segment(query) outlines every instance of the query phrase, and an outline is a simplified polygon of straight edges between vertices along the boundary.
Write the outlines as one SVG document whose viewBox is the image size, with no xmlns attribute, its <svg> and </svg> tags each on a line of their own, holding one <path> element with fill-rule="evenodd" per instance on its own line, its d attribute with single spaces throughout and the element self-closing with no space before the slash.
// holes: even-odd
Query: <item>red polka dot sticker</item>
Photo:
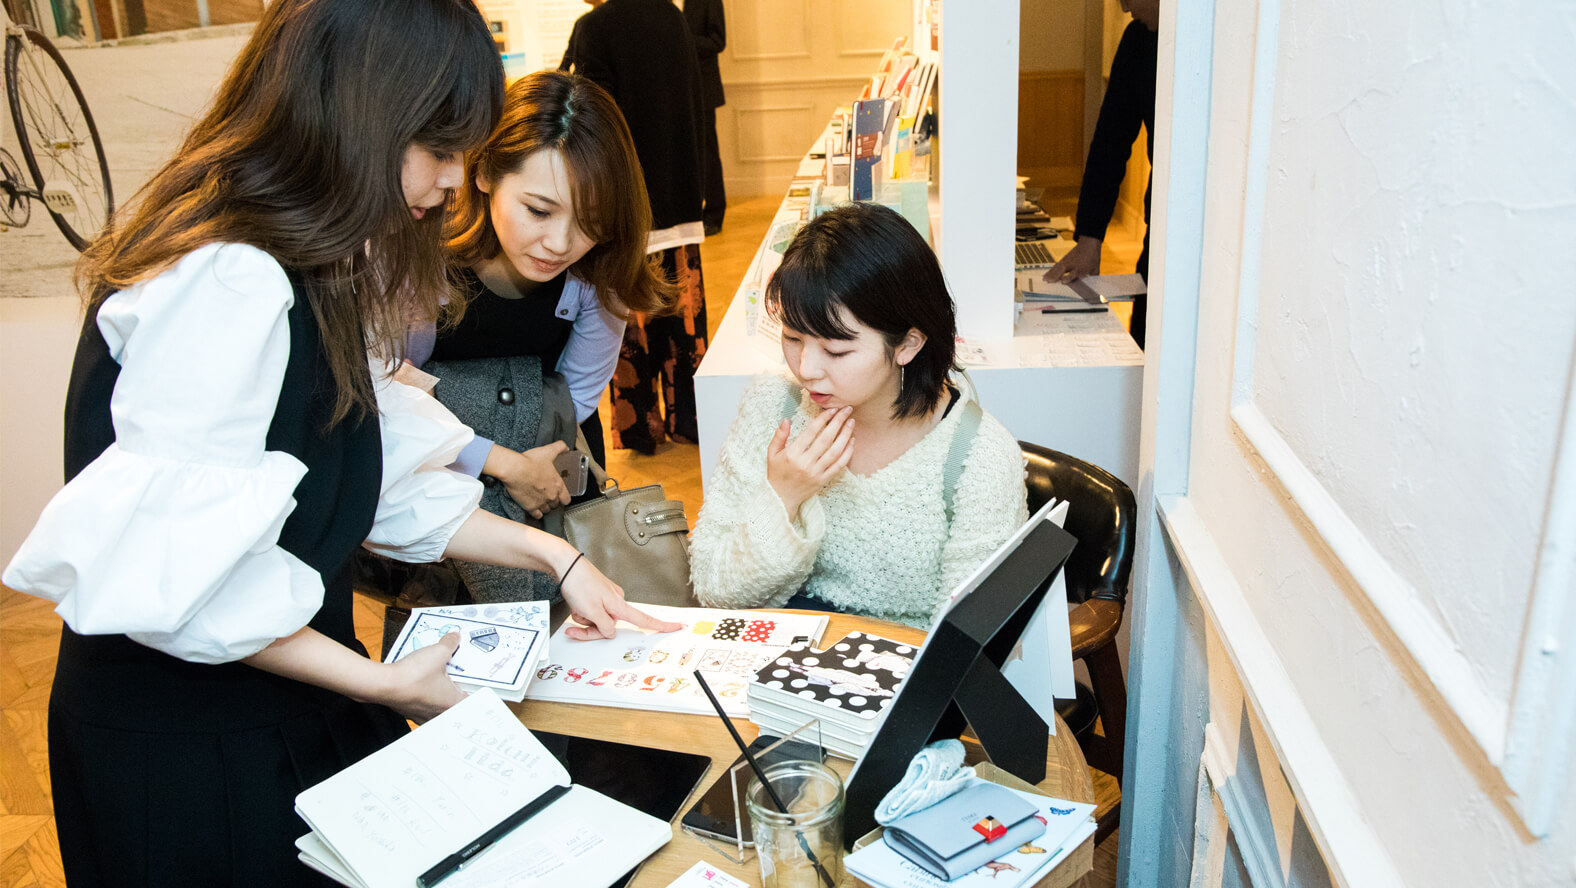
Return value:
<svg viewBox="0 0 1576 888">
<path fill-rule="evenodd" d="M 746 626 L 740 640 L 747 642 L 766 643 L 770 638 L 776 627 L 776 622 L 771 620 L 752 620 Z"/>
</svg>

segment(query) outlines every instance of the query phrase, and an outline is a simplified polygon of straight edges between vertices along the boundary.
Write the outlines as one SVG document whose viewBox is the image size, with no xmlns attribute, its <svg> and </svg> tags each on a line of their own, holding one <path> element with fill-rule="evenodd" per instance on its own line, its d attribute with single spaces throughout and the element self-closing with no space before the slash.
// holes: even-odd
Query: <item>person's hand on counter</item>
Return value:
<svg viewBox="0 0 1576 888">
<path fill-rule="evenodd" d="M 1100 274 L 1102 240 L 1088 236 L 1080 236 L 1074 247 L 1044 274 L 1043 281 L 1057 283 Z"/>
</svg>

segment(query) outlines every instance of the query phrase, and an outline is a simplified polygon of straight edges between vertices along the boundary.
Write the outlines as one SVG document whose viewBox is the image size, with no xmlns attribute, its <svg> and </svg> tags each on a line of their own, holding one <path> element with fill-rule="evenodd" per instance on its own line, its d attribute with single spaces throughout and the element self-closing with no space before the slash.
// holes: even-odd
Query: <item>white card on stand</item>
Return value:
<svg viewBox="0 0 1576 888">
<path fill-rule="evenodd" d="M 1004 675 L 1054 732 L 1056 698 L 1068 699 L 1076 696 L 1076 686 L 1072 664 L 1067 594 L 1064 573 L 1060 569 L 1002 671 Z M 1069 503 L 1062 501 L 1051 506 L 1045 518 L 1060 527 L 1064 525 Z"/>
</svg>

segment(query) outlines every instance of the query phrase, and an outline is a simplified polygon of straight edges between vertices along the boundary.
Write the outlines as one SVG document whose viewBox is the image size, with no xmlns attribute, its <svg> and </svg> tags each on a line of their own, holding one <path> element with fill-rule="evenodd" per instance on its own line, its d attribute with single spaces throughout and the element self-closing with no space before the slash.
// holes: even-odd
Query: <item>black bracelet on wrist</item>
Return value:
<svg viewBox="0 0 1576 888">
<path fill-rule="evenodd" d="M 577 556 L 558 578 L 558 586 L 561 591 L 563 583 L 569 574 L 584 556 L 584 552 L 577 552 Z"/>
</svg>

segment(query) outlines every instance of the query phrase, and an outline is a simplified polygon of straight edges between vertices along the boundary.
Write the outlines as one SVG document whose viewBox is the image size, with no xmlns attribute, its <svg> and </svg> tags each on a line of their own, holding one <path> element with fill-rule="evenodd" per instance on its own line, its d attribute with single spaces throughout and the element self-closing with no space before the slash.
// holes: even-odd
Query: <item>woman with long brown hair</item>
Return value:
<svg viewBox="0 0 1576 888">
<path fill-rule="evenodd" d="M 406 355 L 414 363 L 537 356 L 543 371 L 555 370 L 566 378 L 575 412 L 593 456 L 602 460 L 598 403 L 613 374 L 629 312 L 662 313 L 671 307 L 677 291 L 646 259 L 651 220 L 644 179 L 625 120 L 609 94 L 586 78 L 542 70 L 523 77 L 508 88 L 501 121 L 484 144 L 467 155 L 465 183 L 459 188 L 450 222 L 453 284 L 464 295 L 465 313 L 456 325 L 435 331 L 431 323 L 414 329 Z M 563 443 L 519 451 L 478 437 L 462 453 L 454 468 L 499 479 L 522 508 L 535 517 L 570 498 L 552 463 Z"/>
<path fill-rule="evenodd" d="M 358 544 L 413 562 L 449 555 L 551 571 L 577 615 L 579 637 L 611 635 L 616 618 L 654 625 L 623 602 L 620 590 L 562 540 L 477 511 L 478 482 L 442 469 L 471 435 L 423 394 L 389 378 L 409 317 L 436 314 L 447 290 L 441 238 L 446 197 L 461 181 L 460 153 L 490 133 L 501 106 L 502 72 L 487 26 L 470 0 L 274 0 L 183 147 L 84 257 L 79 273 L 88 301 L 68 394 L 65 440 L 67 484 L 46 509 L 2 577 L 9 587 L 55 600 L 65 622 L 50 703 L 50 776 L 63 863 L 71 885 L 300 885 L 318 878 L 297 862 L 292 841 L 307 830 L 291 807 L 297 794 L 462 698 L 444 669 L 457 637 L 388 666 L 368 659 L 354 638 L 348 565 Z"/>
</svg>

